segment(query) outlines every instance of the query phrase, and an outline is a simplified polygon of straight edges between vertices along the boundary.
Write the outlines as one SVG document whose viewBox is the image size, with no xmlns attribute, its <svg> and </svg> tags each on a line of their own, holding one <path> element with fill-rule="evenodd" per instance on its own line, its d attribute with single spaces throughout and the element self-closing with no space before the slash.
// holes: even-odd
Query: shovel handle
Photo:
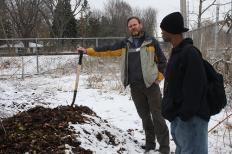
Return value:
<svg viewBox="0 0 232 154">
<path fill-rule="evenodd" d="M 79 82 L 79 78 L 81 69 L 83 54 L 83 51 L 79 51 L 80 54 L 78 63 L 77 68 L 76 77 L 74 91 L 73 99 L 71 105 L 72 108 L 75 102 L 77 91 L 78 86 Z"/>
<path fill-rule="evenodd" d="M 83 52 L 84 51 L 79 50 L 79 55 L 80 53 L 78 64 L 81 65 L 82 65 Z"/>
</svg>

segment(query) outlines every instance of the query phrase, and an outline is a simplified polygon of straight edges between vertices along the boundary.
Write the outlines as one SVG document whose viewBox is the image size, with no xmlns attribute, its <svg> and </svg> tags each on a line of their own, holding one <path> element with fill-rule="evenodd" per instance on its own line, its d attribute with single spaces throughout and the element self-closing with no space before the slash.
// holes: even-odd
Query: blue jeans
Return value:
<svg viewBox="0 0 232 154">
<path fill-rule="evenodd" d="M 191 120 L 186 121 L 182 121 L 179 117 L 176 117 L 171 123 L 171 134 L 176 145 L 176 149 L 175 154 L 208 154 L 208 121 L 202 119 L 196 116 L 195 116 L 190 119 Z"/>
</svg>

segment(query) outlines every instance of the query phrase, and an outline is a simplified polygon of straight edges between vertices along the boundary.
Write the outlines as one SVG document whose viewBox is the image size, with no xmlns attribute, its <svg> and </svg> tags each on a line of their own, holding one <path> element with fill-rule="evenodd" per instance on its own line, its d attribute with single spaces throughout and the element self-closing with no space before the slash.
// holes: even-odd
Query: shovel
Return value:
<svg viewBox="0 0 232 154">
<path fill-rule="evenodd" d="M 72 102 L 71 106 L 72 108 L 75 102 L 77 91 L 79 80 L 79 79 L 81 68 L 82 63 L 83 51 L 79 51 L 80 55 L 79 57 L 79 61 L 77 66 L 76 75 L 75 85 L 74 89 L 74 93 Z"/>
</svg>

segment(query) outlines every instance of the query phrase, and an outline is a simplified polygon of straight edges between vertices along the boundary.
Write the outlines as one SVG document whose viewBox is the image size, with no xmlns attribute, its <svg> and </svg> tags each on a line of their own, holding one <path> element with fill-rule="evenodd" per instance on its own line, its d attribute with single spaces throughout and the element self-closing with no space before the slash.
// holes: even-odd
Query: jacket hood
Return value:
<svg viewBox="0 0 232 154">
<path fill-rule="evenodd" d="M 193 44 L 193 40 L 190 38 L 186 38 L 182 41 L 188 44 Z"/>
<path fill-rule="evenodd" d="M 181 44 L 177 46 L 180 47 L 181 47 L 187 44 L 189 44 L 193 45 L 193 40 L 190 38 L 186 38 L 180 43 Z"/>
<path fill-rule="evenodd" d="M 193 45 L 193 40 L 190 38 L 187 38 L 183 39 L 183 40 L 179 45 L 172 49 L 172 54 L 171 55 L 182 51 L 182 47 L 183 48 L 187 45 Z"/>
</svg>

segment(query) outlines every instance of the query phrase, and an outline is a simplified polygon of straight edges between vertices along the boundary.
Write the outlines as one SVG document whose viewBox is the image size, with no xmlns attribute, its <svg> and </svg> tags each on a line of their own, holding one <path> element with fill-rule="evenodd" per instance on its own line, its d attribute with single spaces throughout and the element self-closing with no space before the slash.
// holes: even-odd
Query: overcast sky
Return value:
<svg viewBox="0 0 232 154">
<path fill-rule="evenodd" d="M 126 2 L 132 6 L 132 7 L 145 8 L 151 7 L 156 9 L 158 14 L 157 15 L 157 21 L 159 24 L 163 17 L 172 12 L 176 11 L 180 11 L 180 0 L 123 0 Z M 104 4 L 108 1 L 106 0 L 88 0 L 91 8 L 102 9 L 104 8 Z"/>
<path fill-rule="evenodd" d="M 159 31 L 159 25 L 162 19 L 168 14 L 176 11 L 180 11 L 180 0 L 123 0 L 129 4 L 134 8 L 136 7 L 141 8 L 146 8 L 151 7 L 156 9 L 157 11 L 157 22 L 158 23 L 157 27 Z M 190 30 L 195 21 L 196 23 L 196 15 L 190 13 L 192 12 L 197 13 L 198 3 L 199 0 L 187 0 L 187 2 L 190 14 L 189 15 L 189 19 L 191 23 L 190 28 Z M 104 4 L 107 3 L 108 0 L 88 0 L 88 1 L 90 5 L 91 9 L 98 9 L 102 10 L 104 8 Z M 210 20 L 215 21 L 216 15 L 215 16 L 216 8 L 214 5 L 212 8 L 211 6 L 211 10 L 209 10 L 202 16 L 203 20 L 206 19 Z M 222 20 L 226 12 L 232 7 L 231 4 L 226 4 L 228 5 L 221 5 L 220 8 L 220 16 L 219 20 Z M 232 0 L 217 0 L 217 2 L 222 4 L 227 3 L 232 1 Z M 214 0 L 208 0 L 204 3 L 203 8 L 204 8 L 209 5 L 207 4 L 210 3 Z"/>
<path fill-rule="evenodd" d="M 163 17 L 172 12 L 176 11 L 180 11 L 180 0 L 123 0 L 128 3 L 133 7 L 144 8 L 151 7 L 156 9 L 158 14 L 157 15 L 157 20 L 158 24 L 160 23 L 163 18 Z M 91 8 L 94 9 L 94 8 L 102 10 L 104 8 L 104 4 L 107 3 L 108 0 L 88 0 Z M 187 5 L 188 3 L 187 9 L 188 7 L 190 13 L 191 12 L 197 13 L 198 3 L 199 0 L 187 0 Z M 204 14 L 203 18 L 213 20 L 215 19 L 215 7 L 214 5 L 211 9 Z M 221 5 L 220 8 L 220 13 L 222 16 L 224 12 L 224 15 L 226 11 L 228 11 L 228 6 L 230 10 L 231 6 L 232 8 L 231 4 L 227 4 L 226 6 L 227 8 L 225 8 L 225 5 Z M 232 0 L 217 0 L 217 2 L 222 4 L 227 3 L 232 1 Z M 203 8 L 207 7 L 209 3 L 210 3 L 214 0 L 207 0 L 207 1 L 203 3 Z M 196 18 L 196 15 L 190 14 L 190 21 L 195 20 L 194 18 Z M 222 21 L 222 17 L 221 15 L 221 19 Z"/>
</svg>

